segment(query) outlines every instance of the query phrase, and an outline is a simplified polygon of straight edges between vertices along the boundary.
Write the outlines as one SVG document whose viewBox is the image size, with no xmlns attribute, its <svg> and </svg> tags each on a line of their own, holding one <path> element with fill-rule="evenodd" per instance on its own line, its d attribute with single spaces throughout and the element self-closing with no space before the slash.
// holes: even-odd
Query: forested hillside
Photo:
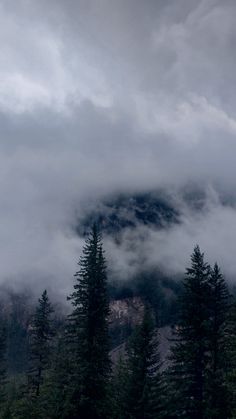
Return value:
<svg viewBox="0 0 236 419">
<path fill-rule="evenodd" d="M 116 419 L 143 418 L 229 419 L 235 417 L 236 371 L 236 302 L 230 294 L 225 280 L 217 263 L 210 267 L 198 245 L 194 248 L 185 276 L 178 285 L 155 272 L 141 275 L 124 289 L 117 284 L 110 284 L 107 275 L 107 267 L 101 236 L 95 224 L 86 239 L 75 277 L 74 288 L 68 298 L 71 308 L 66 316 L 50 301 L 51 297 L 45 289 L 35 306 L 30 296 L 5 293 L 1 314 L 0 364 L 0 414 L 2 418 L 62 419 L 89 418 L 112 418 Z"/>
</svg>

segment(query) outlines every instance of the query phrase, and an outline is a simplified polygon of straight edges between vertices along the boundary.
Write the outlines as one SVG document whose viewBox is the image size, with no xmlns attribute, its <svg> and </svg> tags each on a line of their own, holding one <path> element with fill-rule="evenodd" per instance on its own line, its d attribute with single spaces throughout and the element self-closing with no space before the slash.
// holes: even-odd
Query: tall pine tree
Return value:
<svg viewBox="0 0 236 419">
<path fill-rule="evenodd" d="M 233 419 L 236 418 L 236 299 L 235 296 L 230 308 L 229 313 L 227 325 L 227 360 L 226 377 L 228 393 L 230 398 L 230 406 L 231 416 Z"/>
<path fill-rule="evenodd" d="M 158 343 L 154 320 L 153 316 L 149 307 L 145 307 L 144 317 L 141 325 L 137 326 L 129 342 L 128 347 L 127 375 L 128 373 L 127 388 L 126 413 L 123 418 L 142 419 L 163 418 L 163 396 L 162 379 L 160 371 L 160 358 L 158 348 Z"/>
<path fill-rule="evenodd" d="M 229 418 L 229 400 L 226 382 L 227 354 L 227 346 L 226 333 L 229 304 L 229 292 L 224 278 L 217 263 L 216 263 L 211 272 L 209 279 L 208 301 L 209 313 L 209 327 L 208 338 L 209 342 L 208 346 L 209 354 L 209 362 L 207 368 L 207 386 L 206 401 L 207 407 L 206 414 L 208 419 L 214 419 Z"/>
<path fill-rule="evenodd" d="M 2 410 L 4 403 L 6 400 L 6 329 L 4 325 L 0 323 L 0 411 Z"/>
<path fill-rule="evenodd" d="M 74 291 L 69 298 L 73 306 L 73 311 L 69 318 L 68 336 L 71 350 L 70 354 L 74 361 L 74 371 L 70 381 L 73 383 L 72 396 L 72 402 L 73 410 L 69 417 L 99 419 L 109 417 L 107 410 L 107 398 L 108 382 L 110 369 L 109 350 L 108 325 L 109 303 L 107 293 L 107 283 L 106 266 L 101 237 L 97 229 L 96 225 L 94 225 L 83 249 L 83 253 L 78 264 L 81 269 L 75 274 L 76 282 L 74 286 Z"/>
<path fill-rule="evenodd" d="M 204 261 L 204 255 L 200 250 L 199 246 L 196 246 L 191 257 L 191 267 L 187 269 L 185 278 L 183 282 L 184 291 L 181 299 L 180 318 L 176 333 L 176 339 L 175 344 L 172 348 L 170 375 L 172 386 L 171 396 L 173 409 L 169 416 L 190 419 L 202 419 L 206 417 L 204 412 L 206 408 L 204 394 L 206 382 L 206 367 L 209 360 L 208 341 L 209 319 L 208 299 L 210 268 L 208 264 Z"/>
<path fill-rule="evenodd" d="M 48 295 L 46 289 L 42 295 L 38 302 L 34 316 L 30 336 L 30 355 L 28 375 L 28 391 L 30 396 L 34 396 L 38 397 L 40 393 L 40 389 L 43 382 L 45 370 L 48 368 L 49 364 L 51 349 L 51 341 L 53 334 L 53 329 L 51 316 L 54 310 L 49 300 Z"/>
</svg>

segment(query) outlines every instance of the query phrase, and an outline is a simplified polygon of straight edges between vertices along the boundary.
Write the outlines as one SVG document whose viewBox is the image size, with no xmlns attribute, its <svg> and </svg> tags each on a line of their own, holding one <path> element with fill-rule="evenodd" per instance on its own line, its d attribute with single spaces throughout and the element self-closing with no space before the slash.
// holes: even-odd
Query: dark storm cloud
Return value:
<svg viewBox="0 0 236 419">
<path fill-rule="evenodd" d="M 32 0 L 7 1 L 1 0 L 0 5 L 0 193 L 1 240 L 0 265 L 1 282 L 8 280 L 13 283 L 24 278 L 28 282 L 40 277 L 50 284 L 56 280 L 62 293 L 70 287 L 69 279 L 72 275 L 82 242 L 74 235 L 74 224 L 88 200 L 116 191 L 135 191 L 159 188 L 174 191 L 182 190 L 186 184 L 194 183 L 209 191 L 207 211 L 200 216 L 184 207 L 181 224 L 161 233 L 149 231 L 144 234 L 147 264 L 172 260 L 172 270 L 179 271 L 196 240 L 206 249 L 210 258 L 217 257 L 231 276 L 236 272 L 234 260 L 234 229 L 236 214 L 234 207 L 223 206 L 219 196 L 235 196 L 236 121 L 235 117 L 236 55 L 234 46 L 236 39 L 235 19 L 236 5 L 234 0 L 178 0 L 160 1 L 122 0 L 65 0 L 36 1 Z M 110 257 L 116 270 L 129 269 L 138 254 L 132 254 L 126 245 L 133 239 L 127 232 L 122 245 L 118 250 L 113 242 L 114 253 Z"/>
</svg>

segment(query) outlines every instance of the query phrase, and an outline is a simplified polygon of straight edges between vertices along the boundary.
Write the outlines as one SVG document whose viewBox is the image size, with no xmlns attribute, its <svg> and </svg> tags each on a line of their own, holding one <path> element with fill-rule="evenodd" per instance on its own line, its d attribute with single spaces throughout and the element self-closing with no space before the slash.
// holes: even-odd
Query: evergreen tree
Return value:
<svg viewBox="0 0 236 419">
<path fill-rule="evenodd" d="M 209 326 L 209 342 L 208 346 L 209 352 L 209 361 L 207 369 L 207 395 L 206 393 L 207 409 L 206 413 L 208 419 L 221 419 L 222 417 L 227 418 L 229 417 L 228 401 L 228 395 L 226 383 L 227 351 L 226 329 L 229 305 L 229 292 L 224 278 L 220 271 L 220 270 L 216 262 L 209 278 L 209 294 L 208 303 L 210 319 Z"/>
<path fill-rule="evenodd" d="M 3 324 L 0 324 L 0 411 L 2 411 L 3 406 L 6 400 L 6 329 Z"/>
<path fill-rule="evenodd" d="M 226 373 L 227 387 L 230 399 L 230 405 L 231 417 L 234 419 L 236 418 L 236 300 L 235 297 L 230 309 L 228 318 L 227 329 L 227 364 Z"/>
<path fill-rule="evenodd" d="M 63 335 L 58 338 L 57 344 L 57 349 L 54 354 L 54 357 L 52 361 L 52 366 L 51 373 L 49 376 L 49 386 L 51 390 L 47 397 L 49 402 L 50 419 L 62 419 L 70 417 L 71 408 L 70 401 L 70 393 L 73 389 L 71 381 L 72 373 L 71 369 L 72 365 L 69 353 L 68 357 L 68 352 L 67 341 L 66 336 Z"/>
<path fill-rule="evenodd" d="M 113 379 L 111 385 L 112 383 L 112 392 L 113 408 L 112 410 L 114 419 L 125 419 L 127 416 L 127 395 L 129 379 L 128 368 L 126 356 L 120 354 L 117 362 L 114 367 Z"/>
<path fill-rule="evenodd" d="M 179 417 L 189 419 L 202 419 L 206 417 L 204 414 L 206 408 L 204 395 L 206 376 L 206 367 L 209 361 L 208 339 L 209 323 L 209 311 L 208 304 L 210 267 L 204 260 L 204 255 L 200 250 L 199 246 L 196 246 L 191 257 L 191 267 L 187 269 L 186 276 L 183 282 L 184 289 L 180 304 L 180 318 L 178 326 L 176 329 L 176 337 L 175 344 L 172 348 L 170 375 L 172 386 L 171 396 L 173 408 L 169 415 L 171 417 Z"/>
<path fill-rule="evenodd" d="M 74 360 L 74 371 L 70 381 L 73 383 L 72 396 L 72 404 L 74 407 L 74 417 L 97 419 L 106 417 L 107 413 L 107 393 L 108 379 L 110 370 L 108 328 L 108 323 L 109 305 L 107 293 L 107 285 L 106 266 L 102 244 L 101 236 L 98 232 L 96 225 L 94 225 L 83 249 L 83 253 L 78 264 L 81 269 L 75 274 L 76 282 L 74 286 L 74 291 L 69 298 L 74 308 L 72 313 L 69 317 L 68 335 L 70 340 L 71 356 Z"/>
<path fill-rule="evenodd" d="M 137 327 L 128 344 L 128 360 L 127 362 L 128 374 L 126 408 L 126 414 L 124 417 L 135 419 L 159 418 L 163 418 L 163 403 L 162 386 L 160 370 L 160 359 L 157 338 L 154 326 L 154 320 L 150 308 L 146 307 L 142 323 Z"/>
<path fill-rule="evenodd" d="M 12 293 L 10 296 L 10 301 L 11 309 L 7 319 L 7 364 L 9 375 L 23 373 L 27 372 L 28 354 L 28 339 L 26 319 L 27 317 L 27 311 L 30 305 L 30 301 L 28 301 L 28 296 L 23 295 L 23 293 L 19 295 Z"/>
<path fill-rule="evenodd" d="M 28 391 L 30 395 L 38 397 L 40 393 L 40 389 L 43 382 L 45 370 L 48 369 L 51 352 L 51 341 L 53 334 L 53 329 L 51 316 L 54 311 L 48 297 L 46 289 L 38 301 L 39 303 L 36 309 L 33 320 L 32 327 L 30 334 L 30 356 L 28 376 Z"/>
</svg>

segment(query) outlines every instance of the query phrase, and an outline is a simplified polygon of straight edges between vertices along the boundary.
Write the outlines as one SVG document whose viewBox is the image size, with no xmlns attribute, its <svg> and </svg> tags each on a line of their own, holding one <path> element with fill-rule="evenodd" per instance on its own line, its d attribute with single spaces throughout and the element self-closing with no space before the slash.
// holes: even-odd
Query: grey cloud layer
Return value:
<svg viewBox="0 0 236 419">
<path fill-rule="evenodd" d="M 215 189 L 217 194 L 231 196 L 235 199 L 236 110 L 236 64 L 235 49 L 236 31 L 234 21 L 236 5 L 234 0 L 133 1 L 95 0 L 8 1 L 2 0 L 0 4 L 0 61 L 0 187 L 1 197 L 0 212 L 1 226 L 0 277 L 2 282 L 32 281 L 40 279 L 45 283 L 52 284 L 57 280 L 59 292 L 64 292 L 70 285 L 70 281 L 82 242 L 75 236 L 73 228 L 81 209 L 92 196 L 97 198 L 111 192 L 145 190 L 155 188 L 180 189 L 190 182 Z M 173 269 L 179 270 L 197 240 L 212 257 L 218 257 L 231 276 L 235 273 L 233 233 L 236 217 L 234 207 L 227 207 L 216 201 L 202 218 L 184 212 L 182 224 L 161 234 L 149 231 L 146 235 L 146 250 L 152 245 L 158 251 L 149 251 L 148 264 L 173 259 Z M 124 237 L 124 248 L 114 248 L 113 260 L 114 270 L 129 268 L 127 241 Z"/>
</svg>

